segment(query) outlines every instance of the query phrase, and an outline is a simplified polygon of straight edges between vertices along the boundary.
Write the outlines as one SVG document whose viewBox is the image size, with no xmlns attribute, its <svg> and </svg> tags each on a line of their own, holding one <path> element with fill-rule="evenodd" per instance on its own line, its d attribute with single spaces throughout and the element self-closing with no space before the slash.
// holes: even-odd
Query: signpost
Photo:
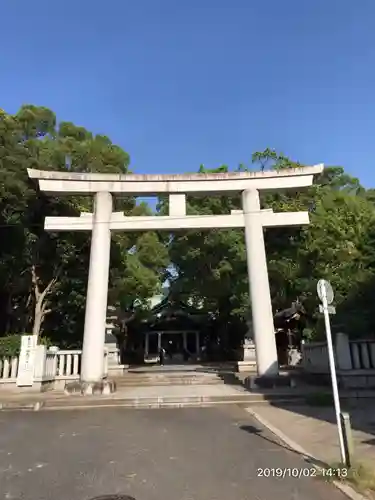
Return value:
<svg viewBox="0 0 375 500">
<path fill-rule="evenodd" d="M 35 350 L 37 342 L 37 336 L 33 335 L 23 335 L 21 338 L 21 346 L 19 358 L 19 362 L 17 378 L 16 382 L 17 386 L 32 386 L 34 381 Z"/>
<path fill-rule="evenodd" d="M 322 303 L 320 307 L 324 315 L 327 344 L 330 370 L 334 402 L 337 425 L 338 429 L 340 450 L 341 458 L 341 462 L 350 466 L 348 463 L 348 456 L 346 452 L 341 414 L 340 401 L 339 397 L 333 345 L 332 338 L 329 315 L 330 309 L 334 311 L 334 307 L 330 307 L 334 297 L 334 293 L 331 285 L 329 281 L 322 279 L 318 281 L 317 288 L 318 296 Z"/>
<path fill-rule="evenodd" d="M 325 300 L 327 305 L 329 305 L 333 302 L 334 296 L 334 294 L 333 289 L 329 281 L 322 279 L 318 281 L 317 288 L 317 293 L 319 298 L 323 304 L 324 307 L 324 300 Z M 325 299 L 324 298 L 325 295 Z"/>
</svg>

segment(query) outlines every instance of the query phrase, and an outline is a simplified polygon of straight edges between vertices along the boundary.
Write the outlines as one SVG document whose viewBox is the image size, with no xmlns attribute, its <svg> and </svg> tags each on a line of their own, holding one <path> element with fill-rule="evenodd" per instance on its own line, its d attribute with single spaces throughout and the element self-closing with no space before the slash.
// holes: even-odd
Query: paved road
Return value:
<svg viewBox="0 0 375 500">
<path fill-rule="evenodd" d="M 46 412 L 0 412 L 0 490 L 2 499 L 11 500 L 88 500 L 100 495 L 120 493 L 131 495 L 137 500 L 276 500 L 343 500 L 347 498 L 333 487 L 320 479 L 287 477 L 283 479 L 257 477 L 257 469 L 272 468 L 299 468 L 308 467 L 301 457 L 277 444 L 274 437 L 261 429 L 245 410 L 234 408 L 144 410 L 104 409 Z"/>
</svg>

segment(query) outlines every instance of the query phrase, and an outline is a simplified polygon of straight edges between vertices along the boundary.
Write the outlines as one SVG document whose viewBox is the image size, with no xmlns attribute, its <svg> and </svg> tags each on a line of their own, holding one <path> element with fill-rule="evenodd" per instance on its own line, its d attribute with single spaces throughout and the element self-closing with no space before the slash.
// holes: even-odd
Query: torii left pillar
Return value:
<svg viewBox="0 0 375 500">
<path fill-rule="evenodd" d="M 94 384 L 102 381 L 104 372 L 104 360 L 105 334 L 107 311 L 107 301 L 110 257 L 111 237 L 110 224 L 112 212 L 112 195 L 108 192 L 98 192 L 95 196 L 94 214 L 92 227 L 91 246 L 87 293 L 81 367 L 81 381 L 86 387 L 85 392 L 89 392 Z"/>
</svg>

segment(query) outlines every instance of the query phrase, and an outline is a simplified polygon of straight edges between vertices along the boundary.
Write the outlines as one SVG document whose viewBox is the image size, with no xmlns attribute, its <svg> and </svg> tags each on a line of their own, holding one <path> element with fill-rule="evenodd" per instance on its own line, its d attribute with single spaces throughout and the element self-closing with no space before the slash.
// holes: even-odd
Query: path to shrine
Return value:
<svg viewBox="0 0 375 500">
<path fill-rule="evenodd" d="M 90 500 L 99 495 L 128 494 L 139 500 L 280 500 L 345 500 L 345 496 L 333 486 L 317 478 L 305 477 L 300 479 L 287 476 L 283 479 L 259 477 L 259 470 L 276 468 L 301 470 L 310 468 L 302 457 L 281 446 L 273 435 L 267 432 L 242 409 L 233 406 L 215 409 L 140 410 L 100 409 L 85 411 L 35 412 L 4 412 L 0 414 L 0 487 L 2 498 L 9 500 Z"/>
</svg>

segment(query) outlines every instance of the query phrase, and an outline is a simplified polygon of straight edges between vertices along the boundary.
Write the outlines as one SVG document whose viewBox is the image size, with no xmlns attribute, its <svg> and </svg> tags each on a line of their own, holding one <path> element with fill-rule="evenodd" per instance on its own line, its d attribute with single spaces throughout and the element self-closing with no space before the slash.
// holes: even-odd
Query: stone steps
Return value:
<svg viewBox="0 0 375 500">
<path fill-rule="evenodd" d="M 120 380 L 122 381 L 115 380 L 116 386 L 117 388 L 128 387 L 140 387 L 163 386 L 170 386 L 201 385 L 215 385 L 224 384 L 224 381 L 220 380 L 204 380 L 206 381 L 198 380 L 191 380 L 178 379 L 174 380 L 161 380 L 157 381 L 147 380 Z"/>
<path fill-rule="evenodd" d="M 191 375 L 193 374 L 185 375 L 162 375 L 156 374 L 152 375 L 136 374 L 126 374 L 121 377 L 117 377 L 113 379 L 115 382 L 117 388 L 127 387 L 166 386 L 197 385 L 213 385 L 224 384 L 224 380 L 217 375 Z"/>
</svg>

